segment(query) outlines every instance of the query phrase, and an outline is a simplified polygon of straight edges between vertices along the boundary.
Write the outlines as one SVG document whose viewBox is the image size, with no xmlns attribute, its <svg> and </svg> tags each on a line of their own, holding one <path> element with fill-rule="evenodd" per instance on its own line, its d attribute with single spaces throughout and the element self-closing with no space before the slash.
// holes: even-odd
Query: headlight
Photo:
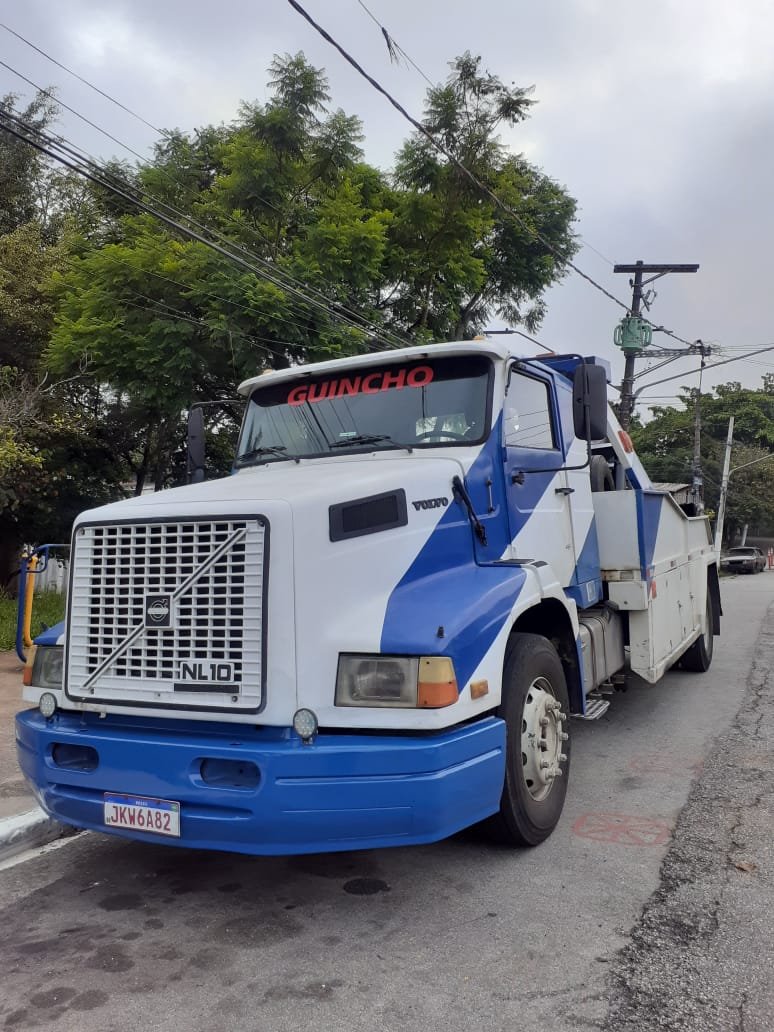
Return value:
<svg viewBox="0 0 774 1032">
<path fill-rule="evenodd" d="M 418 659 L 382 656 L 341 655 L 339 661 L 336 691 L 336 706 L 416 707 L 417 683 Z"/>
<path fill-rule="evenodd" d="M 352 706 L 406 708 L 440 708 L 456 702 L 459 696 L 453 662 L 447 657 L 403 657 L 372 655 L 340 655 L 335 696 L 337 706 Z"/>
<path fill-rule="evenodd" d="M 38 646 L 35 653 L 31 682 L 34 687 L 61 689 L 63 678 L 63 656 L 64 650 L 62 646 Z"/>
</svg>

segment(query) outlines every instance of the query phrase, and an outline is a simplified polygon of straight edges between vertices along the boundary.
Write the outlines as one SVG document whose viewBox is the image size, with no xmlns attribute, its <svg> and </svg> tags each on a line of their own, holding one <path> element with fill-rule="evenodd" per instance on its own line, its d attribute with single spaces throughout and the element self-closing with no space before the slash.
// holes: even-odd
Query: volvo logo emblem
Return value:
<svg viewBox="0 0 774 1032">
<path fill-rule="evenodd" d="M 145 627 L 151 627 L 162 628 L 171 626 L 171 595 L 150 595 L 145 597 Z"/>
</svg>

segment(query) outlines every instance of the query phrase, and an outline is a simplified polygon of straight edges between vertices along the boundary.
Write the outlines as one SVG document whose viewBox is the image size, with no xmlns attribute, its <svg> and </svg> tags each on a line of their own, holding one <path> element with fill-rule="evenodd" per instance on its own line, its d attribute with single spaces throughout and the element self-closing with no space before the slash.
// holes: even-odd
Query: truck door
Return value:
<svg viewBox="0 0 774 1032">
<path fill-rule="evenodd" d="M 551 565 L 563 587 L 570 584 L 575 568 L 575 551 L 570 506 L 571 497 L 566 472 L 558 472 L 564 464 L 557 408 L 551 379 L 548 375 L 514 368 L 511 372 L 503 407 L 503 438 L 505 461 L 505 477 L 511 538 L 510 559 L 518 561 L 543 560 Z"/>
</svg>

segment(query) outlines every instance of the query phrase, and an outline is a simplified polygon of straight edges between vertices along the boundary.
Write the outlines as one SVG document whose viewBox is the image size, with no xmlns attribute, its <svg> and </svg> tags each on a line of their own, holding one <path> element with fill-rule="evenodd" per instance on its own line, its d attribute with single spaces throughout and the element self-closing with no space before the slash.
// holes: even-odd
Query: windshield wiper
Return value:
<svg viewBox="0 0 774 1032">
<path fill-rule="evenodd" d="M 411 445 L 395 441 L 390 435 L 384 434 L 356 434 L 345 439 L 334 442 L 329 445 L 330 449 L 334 449 L 346 447 L 353 445 L 365 445 L 386 442 L 398 448 L 405 449 L 410 453 L 414 450 Z"/>
<path fill-rule="evenodd" d="M 297 455 L 287 455 L 287 446 L 260 446 L 252 449 L 238 457 L 236 463 L 239 466 L 245 465 L 266 455 L 272 455 L 299 461 Z"/>
</svg>

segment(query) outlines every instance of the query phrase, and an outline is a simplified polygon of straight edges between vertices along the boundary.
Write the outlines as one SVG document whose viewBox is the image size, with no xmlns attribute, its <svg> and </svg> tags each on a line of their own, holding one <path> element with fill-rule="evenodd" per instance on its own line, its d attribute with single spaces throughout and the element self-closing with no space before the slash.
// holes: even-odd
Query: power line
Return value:
<svg viewBox="0 0 774 1032">
<path fill-rule="evenodd" d="M 395 60 L 394 55 L 396 53 L 405 59 L 429 85 L 434 90 L 437 84 L 432 81 L 423 70 L 397 42 L 395 38 L 366 5 L 362 0 L 357 0 L 359 5 L 380 30 L 385 40 L 391 60 Z M 578 239 L 608 265 L 612 268 L 615 263 L 591 244 L 582 235 Z"/>
<path fill-rule="evenodd" d="M 193 325 L 200 329 L 205 329 L 249 340 L 255 344 L 255 339 L 239 331 L 222 326 L 218 327 L 196 318 L 170 306 L 137 292 L 137 296 L 152 302 L 153 307 L 147 304 L 139 304 L 129 298 L 119 298 L 117 304 L 131 307 L 154 315 L 172 322 L 185 322 Z M 261 345 L 257 345 L 259 349 L 269 354 L 279 354 Z M 159 311 L 158 304 L 163 305 L 163 309 Z"/>
<path fill-rule="evenodd" d="M 324 39 L 378 92 L 440 153 L 458 169 L 478 190 L 558 259 L 597 290 L 627 312 L 630 307 L 596 281 L 556 247 L 485 184 L 451 151 L 437 140 L 430 131 L 411 115 L 401 103 L 396 99 L 325 29 L 313 18 L 297 0 L 287 0 L 291 7 L 314 28 L 317 33 Z M 650 320 L 643 317 L 643 321 L 683 343 L 690 343 L 664 327 L 656 327 Z"/>
<path fill-rule="evenodd" d="M 205 226 L 179 210 L 123 181 L 92 160 L 84 161 L 83 153 L 61 138 L 53 137 L 8 112 L 0 112 L 0 118 L 9 119 L 24 129 L 22 134 L 9 126 L 0 124 L 6 130 L 43 153 L 100 186 L 112 192 L 186 236 L 212 249 L 261 278 L 290 293 L 307 306 L 320 310 L 337 322 L 380 340 L 387 350 L 406 346 L 406 342 L 392 335 L 391 331 L 382 331 L 362 318 L 360 323 L 337 313 L 327 302 L 321 302 L 281 278 L 281 271 L 270 263 L 249 252 L 223 235 Z M 143 196 L 184 219 L 198 229 L 185 225 L 149 204 Z M 229 250 L 202 234 L 208 233 L 225 241 Z M 255 262 L 272 270 L 273 275 L 256 267 Z M 247 261 L 234 251 L 249 255 Z M 126 190 L 135 190 L 140 196 L 134 196 Z"/>
<path fill-rule="evenodd" d="M 25 82 L 40 93 L 52 100 L 60 107 L 66 110 L 92 128 L 96 130 L 143 162 L 147 161 L 145 157 L 121 141 L 77 111 L 59 99 L 53 91 L 43 88 L 4 61 L 0 60 L 0 65 Z"/>
<path fill-rule="evenodd" d="M 385 40 L 391 59 L 393 59 L 393 53 L 396 52 L 406 60 L 422 77 L 432 88 L 436 87 L 434 83 L 410 56 L 397 42 L 384 26 L 366 5 L 362 0 L 357 0 L 359 5 L 379 28 Z"/>
<path fill-rule="evenodd" d="M 251 315 L 260 317 L 261 313 L 256 309 L 235 300 L 205 289 L 194 284 L 190 284 L 147 268 L 139 269 L 134 265 L 107 252 L 107 248 L 103 248 L 100 256 L 111 262 L 125 267 L 136 272 L 140 272 L 144 275 L 148 275 L 186 290 L 195 292 L 241 309 Z M 308 330 L 308 325 L 288 317 L 283 317 L 282 322 L 302 330 Z M 282 343 L 272 339 L 255 336 L 255 340 L 263 340 L 268 343 Z M 289 346 L 293 346 L 290 342 L 286 342 Z"/>
<path fill-rule="evenodd" d="M 4 23 L 0 22 L 0 27 L 58 67 L 72 76 L 83 84 L 89 87 L 155 132 L 160 135 L 171 137 L 171 133 L 152 124 L 143 117 L 62 63 Z"/>
<path fill-rule="evenodd" d="M 285 342 L 253 335 L 227 325 L 218 326 L 208 322 L 203 318 L 199 318 L 183 311 L 169 303 L 160 299 L 148 296 L 129 284 L 127 286 L 139 297 L 155 305 L 159 305 L 181 318 L 207 329 L 227 333 L 233 336 L 245 339 L 253 343 L 266 353 L 278 357 L 284 357 L 280 351 L 276 350 L 276 346 L 285 343 L 290 346 L 290 342 Z M 275 347 L 270 347 L 266 345 L 275 345 Z"/>
<path fill-rule="evenodd" d="M 746 354 L 705 365 L 703 368 L 705 372 L 711 369 L 733 362 L 738 361 L 764 353 L 774 351 L 774 344 L 770 344 L 755 350 L 751 351 Z M 693 374 L 680 373 L 655 381 L 649 384 L 644 384 L 634 392 L 633 400 L 636 400 L 641 393 L 650 387 L 675 380 L 687 375 L 688 376 Z"/>
<path fill-rule="evenodd" d="M 294 277 L 285 270 L 278 269 L 275 265 L 246 250 L 230 238 L 210 226 L 203 226 L 189 215 L 144 191 L 145 196 L 155 203 L 162 205 L 177 215 L 202 228 L 224 241 L 230 246 L 247 254 L 252 260 L 271 268 L 274 274 L 308 292 L 322 298 L 330 313 L 340 320 L 342 316 L 336 316 L 324 294 Z M 44 89 L 4 62 L 0 61 L 1 65 L 70 112 L 94 129 L 145 163 L 145 158 L 123 142 L 73 108 L 63 103 L 50 91 Z M 364 316 L 337 302 L 336 307 L 340 309 L 345 321 L 360 321 L 365 324 L 362 329 L 386 343 L 388 338 L 395 342 L 394 347 L 412 346 L 413 341 L 401 338 L 398 334 L 376 326 Z M 225 217 L 242 231 L 246 231 L 257 240 L 260 236 L 252 227 L 236 219 L 232 214 L 225 212 Z M 130 112 L 155 131 L 172 140 L 176 138 L 174 134 L 159 129 L 135 113 Z M 86 80 L 80 80 L 108 99 L 122 107 L 120 103 Z M 259 200 L 282 216 L 283 211 L 266 198 L 259 195 Z M 54 58 L 25 40 L 31 46 L 59 67 L 63 67 Z M 175 186 L 175 180 L 162 168 L 158 168 L 162 175 Z M 98 166 L 97 160 L 81 148 L 77 148 L 81 153 L 85 153 L 94 165 Z M 0 22 L 0 27 L 9 28 Z M 64 69 L 74 75 L 70 69 Z"/>
</svg>

